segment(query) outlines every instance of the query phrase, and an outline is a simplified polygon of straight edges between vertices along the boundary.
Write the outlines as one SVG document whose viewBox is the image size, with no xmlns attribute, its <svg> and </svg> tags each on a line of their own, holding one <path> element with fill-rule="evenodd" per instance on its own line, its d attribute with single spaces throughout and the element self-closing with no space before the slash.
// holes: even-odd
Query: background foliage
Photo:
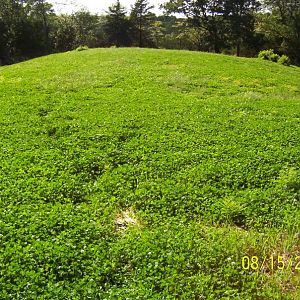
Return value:
<svg viewBox="0 0 300 300">
<path fill-rule="evenodd" d="M 263 49 L 274 49 L 277 54 L 288 56 L 294 64 L 300 64 L 299 50 L 300 46 L 300 5 L 299 0 L 290 1 L 280 0 L 217 0 L 194 1 L 184 0 L 171 0 L 165 3 L 161 9 L 162 15 L 156 16 L 152 11 L 153 7 L 149 4 L 148 0 L 137 0 L 128 13 L 118 0 L 108 9 L 105 15 L 96 15 L 86 11 L 79 11 L 71 15 L 59 15 L 55 14 L 50 4 L 43 0 L 0 0 L 0 64 L 7 64 L 33 57 L 51 53 L 71 50 L 83 45 L 90 47 L 129 46 L 197 50 L 246 56 L 255 56 Z"/>
</svg>

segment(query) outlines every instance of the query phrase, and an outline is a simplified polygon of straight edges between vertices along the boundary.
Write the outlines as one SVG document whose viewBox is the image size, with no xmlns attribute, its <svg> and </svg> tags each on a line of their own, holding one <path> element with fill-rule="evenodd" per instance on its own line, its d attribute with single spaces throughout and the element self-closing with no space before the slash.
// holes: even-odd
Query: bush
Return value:
<svg viewBox="0 0 300 300">
<path fill-rule="evenodd" d="M 278 62 L 278 61 L 280 57 L 279 55 L 274 53 L 274 54 L 270 56 L 270 60 L 273 62 Z"/>
<path fill-rule="evenodd" d="M 274 53 L 273 49 L 269 49 L 271 50 L 263 50 L 259 52 L 258 57 L 259 58 L 266 60 L 270 60 L 270 56 L 274 54 Z"/>
<path fill-rule="evenodd" d="M 77 46 L 76 51 L 82 51 L 90 49 L 89 48 L 89 47 L 85 45 L 82 45 L 78 47 Z"/>
<path fill-rule="evenodd" d="M 258 58 L 260 58 L 266 60 L 271 60 L 269 61 L 277 62 L 279 60 L 280 56 L 278 54 L 274 53 L 274 50 L 272 49 L 268 49 L 270 50 L 264 50 L 259 52 Z"/>
<path fill-rule="evenodd" d="M 288 56 L 284 55 L 283 55 L 279 58 L 278 63 L 279 63 L 286 66 L 290 66 L 291 65 L 291 61 Z"/>
<path fill-rule="evenodd" d="M 288 56 L 284 55 L 281 56 L 275 53 L 273 49 L 268 49 L 270 50 L 264 50 L 259 52 L 258 58 L 265 59 L 263 60 L 268 60 L 273 62 L 277 62 L 283 65 L 289 66 L 291 63 L 291 62 Z"/>
</svg>

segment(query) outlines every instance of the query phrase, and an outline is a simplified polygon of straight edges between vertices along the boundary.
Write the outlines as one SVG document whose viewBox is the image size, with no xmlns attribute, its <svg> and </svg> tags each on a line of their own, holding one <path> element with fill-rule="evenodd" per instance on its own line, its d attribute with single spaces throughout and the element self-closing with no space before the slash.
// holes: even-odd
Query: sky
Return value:
<svg viewBox="0 0 300 300">
<path fill-rule="evenodd" d="M 105 13 L 106 10 L 107 12 L 108 7 L 116 1 L 113 0 L 47 0 L 54 5 L 54 8 L 56 12 L 61 13 L 71 13 L 75 11 L 77 11 L 83 8 L 87 9 L 88 10 L 93 13 L 99 13 L 97 14 Z M 166 2 L 166 0 L 149 0 L 150 4 L 155 6 L 155 9 L 152 11 L 157 14 L 160 12 L 158 8 L 158 6 L 162 3 Z M 130 9 L 131 5 L 136 1 L 134 0 L 120 0 L 121 4 L 127 8 L 128 9 Z"/>
</svg>

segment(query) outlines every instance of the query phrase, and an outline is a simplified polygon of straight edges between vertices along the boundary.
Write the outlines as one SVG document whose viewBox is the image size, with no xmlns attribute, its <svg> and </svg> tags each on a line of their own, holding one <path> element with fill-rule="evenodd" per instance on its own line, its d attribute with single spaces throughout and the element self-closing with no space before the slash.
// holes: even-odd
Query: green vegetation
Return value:
<svg viewBox="0 0 300 300">
<path fill-rule="evenodd" d="M 76 51 L 84 51 L 89 49 L 89 47 L 85 45 L 82 45 L 78 47 L 77 46 Z"/>
<path fill-rule="evenodd" d="M 300 272 L 295 269 L 300 245 L 300 164 L 300 69 L 260 60 L 184 51 L 125 49 L 110 48 L 56 54 L 14 65 L 0 68 L 1 133 L 0 215 L 0 299 L 260 299 L 299 299 Z M 252 260 L 249 270 L 242 266 L 243 256 L 249 256 Z M 253 256 L 258 256 L 259 265 L 257 269 Z"/>
<path fill-rule="evenodd" d="M 278 63 L 288 66 L 292 65 L 291 64 L 291 61 L 288 56 L 284 55 L 283 55 L 278 59 Z"/>
<path fill-rule="evenodd" d="M 279 62 L 277 61 L 281 58 L 280 57 L 278 54 L 274 53 L 274 50 L 272 49 L 268 49 L 270 50 L 266 50 L 260 51 L 260 52 L 258 56 L 258 58 L 265 59 L 263 60 L 268 60 L 274 62 Z"/>
<path fill-rule="evenodd" d="M 259 52 L 258 58 L 265 59 L 263 60 L 268 60 L 274 62 L 284 65 L 289 66 L 291 65 L 291 62 L 288 56 L 284 55 L 281 56 L 275 53 L 273 49 L 268 49 L 270 50 L 264 50 Z"/>
</svg>

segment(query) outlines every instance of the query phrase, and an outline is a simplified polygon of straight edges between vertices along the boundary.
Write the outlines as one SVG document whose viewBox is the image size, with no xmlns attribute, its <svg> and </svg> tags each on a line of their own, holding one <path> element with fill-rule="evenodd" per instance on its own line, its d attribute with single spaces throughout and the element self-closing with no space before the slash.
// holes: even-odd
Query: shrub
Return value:
<svg viewBox="0 0 300 300">
<path fill-rule="evenodd" d="M 76 51 L 82 51 L 90 49 L 89 48 L 89 47 L 85 45 L 82 45 L 78 47 L 77 46 Z"/>
<path fill-rule="evenodd" d="M 279 58 L 278 63 L 279 63 L 283 65 L 290 66 L 291 64 L 291 62 L 288 56 L 284 55 L 283 55 Z"/>
<path fill-rule="evenodd" d="M 259 52 L 258 58 L 265 59 L 263 60 L 268 60 L 273 62 L 277 62 L 283 65 L 289 66 L 291 63 L 291 62 L 288 56 L 284 55 L 281 56 L 275 53 L 273 49 L 268 49 L 270 50 L 264 50 Z"/>
<path fill-rule="evenodd" d="M 259 52 L 258 57 L 258 58 L 266 60 L 270 60 L 270 56 L 275 53 L 274 52 L 271 48 L 270 50 L 263 50 Z"/>
<path fill-rule="evenodd" d="M 273 54 L 270 56 L 270 60 L 273 62 L 278 62 L 278 61 L 280 57 L 279 55 L 274 53 L 275 54 Z"/>
<path fill-rule="evenodd" d="M 258 58 L 260 58 L 266 60 L 271 60 L 269 61 L 277 62 L 279 60 L 280 56 L 278 54 L 274 53 L 274 50 L 272 49 L 268 49 L 270 50 L 264 50 L 259 52 Z"/>
</svg>

